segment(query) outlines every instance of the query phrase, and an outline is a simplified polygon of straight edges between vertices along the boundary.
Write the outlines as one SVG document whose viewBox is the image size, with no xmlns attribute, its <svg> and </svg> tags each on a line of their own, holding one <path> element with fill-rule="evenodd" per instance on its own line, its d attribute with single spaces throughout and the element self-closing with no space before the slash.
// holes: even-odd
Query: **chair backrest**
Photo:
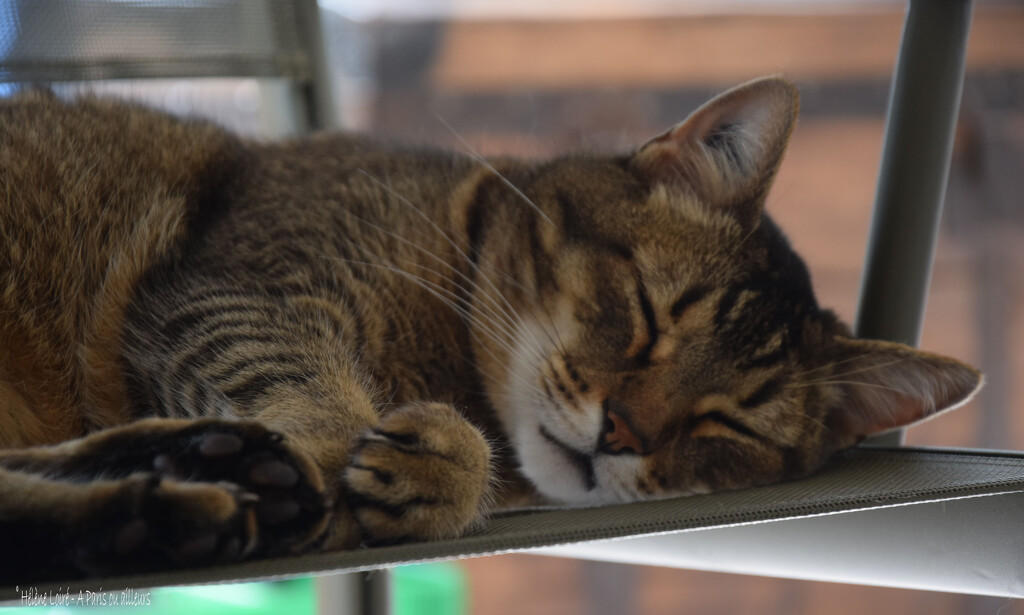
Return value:
<svg viewBox="0 0 1024 615">
<path fill-rule="evenodd" d="M 334 125 L 316 0 L 148 0 L 134 3 L 117 0 L 15 0 L 0 4 L 0 82 L 45 83 L 102 80 L 195 77 L 281 77 L 294 85 L 303 129 L 325 128 Z"/>
</svg>

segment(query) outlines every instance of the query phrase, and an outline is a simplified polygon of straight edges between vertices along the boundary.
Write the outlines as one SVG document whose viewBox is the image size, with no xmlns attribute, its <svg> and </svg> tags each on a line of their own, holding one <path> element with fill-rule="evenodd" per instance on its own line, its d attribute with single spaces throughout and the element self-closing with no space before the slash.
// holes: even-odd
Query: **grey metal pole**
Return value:
<svg viewBox="0 0 1024 615">
<path fill-rule="evenodd" d="M 317 0 L 296 0 L 295 5 L 303 33 L 306 52 L 309 62 L 307 80 L 298 86 L 306 128 L 312 131 L 338 128 L 338 116 L 334 104 L 330 74 L 320 16 L 320 11 Z"/>
<path fill-rule="evenodd" d="M 317 603 L 317 615 L 388 615 L 392 612 L 390 571 L 386 569 L 318 577 L 316 581 Z"/>
<path fill-rule="evenodd" d="M 972 0 L 910 0 L 891 91 L 881 165 L 855 328 L 857 337 L 881 339 L 917 345 L 919 341 L 941 211 L 944 198 L 964 77 L 966 48 L 972 9 Z M 901 431 L 870 440 L 872 444 L 899 445 L 902 441 Z"/>
<path fill-rule="evenodd" d="M 378 569 L 358 574 L 362 577 L 364 597 L 362 614 L 367 615 L 389 615 L 392 611 L 392 603 L 391 596 L 392 588 L 391 584 L 392 578 L 392 572 L 388 569 Z"/>
</svg>

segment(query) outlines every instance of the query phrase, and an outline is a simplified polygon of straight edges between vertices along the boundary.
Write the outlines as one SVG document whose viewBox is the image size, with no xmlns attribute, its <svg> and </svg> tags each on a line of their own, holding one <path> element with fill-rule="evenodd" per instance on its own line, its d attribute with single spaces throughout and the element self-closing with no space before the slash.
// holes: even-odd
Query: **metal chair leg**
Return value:
<svg viewBox="0 0 1024 615">
<path fill-rule="evenodd" d="M 911 0 L 907 16 L 890 98 L 884 146 L 855 328 L 855 335 L 916 345 L 919 341 L 941 211 L 944 198 L 964 77 L 966 47 L 972 11 L 972 0 Z M 871 444 L 900 445 L 903 432 L 894 432 L 871 439 Z"/>
</svg>

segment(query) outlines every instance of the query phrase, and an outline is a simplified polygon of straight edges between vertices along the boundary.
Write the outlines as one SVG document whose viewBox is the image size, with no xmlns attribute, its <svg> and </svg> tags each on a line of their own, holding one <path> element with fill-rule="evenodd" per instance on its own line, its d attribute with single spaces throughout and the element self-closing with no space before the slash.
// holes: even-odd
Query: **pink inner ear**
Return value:
<svg viewBox="0 0 1024 615">
<path fill-rule="evenodd" d="M 922 403 L 922 400 L 906 395 L 892 393 L 885 396 L 872 396 L 869 400 L 854 394 L 849 410 L 845 414 L 847 420 L 846 429 L 860 436 L 867 436 L 906 426 L 928 418 L 935 410 L 930 403 Z"/>
<path fill-rule="evenodd" d="M 694 191 L 711 206 L 725 207 L 765 194 L 777 168 L 795 120 L 798 106 L 796 89 L 792 84 L 777 78 L 767 78 L 741 85 L 708 102 L 680 124 L 645 144 L 636 154 L 637 163 L 656 181 L 672 184 Z"/>
<path fill-rule="evenodd" d="M 980 387 L 982 380 L 980 373 L 972 367 L 952 359 L 921 351 L 899 344 L 869 340 L 854 340 L 840 339 L 838 343 L 842 357 L 836 362 L 840 367 L 834 375 L 841 397 L 838 408 L 833 409 L 829 418 L 830 427 L 847 437 L 856 439 L 919 422 L 967 403 Z"/>
</svg>

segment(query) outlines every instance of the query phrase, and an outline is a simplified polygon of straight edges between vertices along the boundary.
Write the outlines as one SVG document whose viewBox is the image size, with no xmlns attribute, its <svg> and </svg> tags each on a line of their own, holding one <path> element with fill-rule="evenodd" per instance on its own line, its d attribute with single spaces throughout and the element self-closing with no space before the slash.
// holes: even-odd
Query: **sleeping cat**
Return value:
<svg viewBox="0 0 1024 615">
<path fill-rule="evenodd" d="M 0 449 L 0 576 L 10 582 L 205 564 L 253 557 L 457 536 L 489 510 L 530 501 L 590 505 L 705 493 L 793 479 L 815 471 L 832 454 L 874 433 L 917 421 L 966 401 L 980 385 L 980 373 L 957 361 L 887 342 L 855 340 L 831 312 L 817 307 L 806 268 L 762 207 L 798 114 L 797 89 L 786 80 L 765 77 L 730 90 L 627 156 L 571 155 L 540 163 L 391 147 L 358 137 L 329 135 L 273 145 L 243 141 L 205 122 L 183 120 L 120 102 L 90 99 L 65 104 L 52 95 L 31 92 L 0 103 Z"/>
</svg>

